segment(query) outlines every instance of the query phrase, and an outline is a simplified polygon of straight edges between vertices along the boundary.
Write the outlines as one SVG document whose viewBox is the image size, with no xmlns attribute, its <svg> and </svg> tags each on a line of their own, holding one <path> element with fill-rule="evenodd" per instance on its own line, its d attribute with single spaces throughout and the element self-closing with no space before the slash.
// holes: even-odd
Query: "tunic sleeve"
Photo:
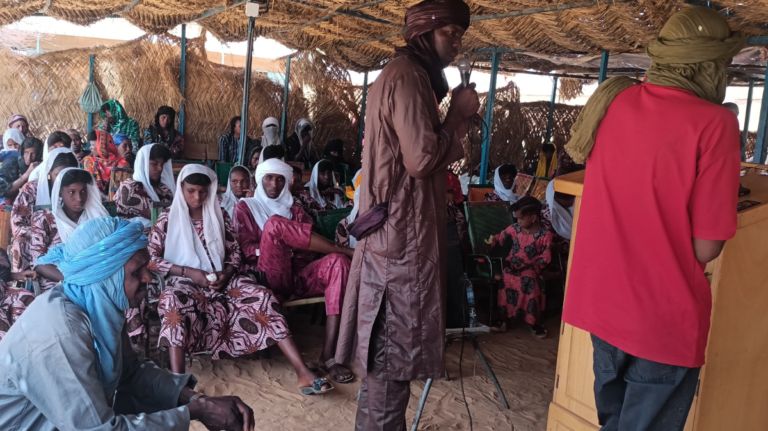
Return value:
<svg viewBox="0 0 768 431">
<path fill-rule="evenodd" d="M 44 256 L 52 245 L 52 240 L 57 234 L 57 228 L 52 226 L 49 219 L 54 217 L 47 209 L 43 211 L 39 211 L 33 214 L 31 224 L 30 251 L 30 255 L 33 269 L 37 266 L 36 261 L 39 257 Z"/>
<path fill-rule="evenodd" d="M 493 241 L 490 245 L 490 248 L 501 247 L 511 247 L 516 233 L 513 226 L 509 226 L 508 228 L 493 237 Z"/>
<path fill-rule="evenodd" d="M 412 72 L 405 74 L 393 82 L 390 103 L 397 106 L 391 108 L 393 125 L 398 137 L 405 167 L 410 176 L 417 179 L 423 179 L 429 177 L 446 168 L 451 163 L 463 157 L 463 149 L 455 133 L 451 137 L 439 125 L 436 129 L 430 112 L 436 109 L 435 97 L 425 73 Z"/>
<path fill-rule="evenodd" d="M 174 159 L 175 158 L 179 158 L 183 151 L 185 143 L 183 136 L 177 129 L 175 132 L 174 142 L 172 142 L 169 149 Z"/>
<path fill-rule="evenodd" d="M 13 184 L 20 176 L 19 172 L 18 159 L 10 159 L 12 160 L 5 161 L 0 168 L 0 197 L 5 197 L 7 192 L 11 188 Z"/>
<path fill-rule="evenodd" d="M 151 257 L 149 268 L 163 276 L 167 276 L 173 264 L 170 262 L 164 259 L 165 244 L 166 240 L 168 219 L 168 212 L 165 212 L 158 217 L 158 219 L 150 232 L 148 249 Z"/>
<path fill-rule="evenodd" d="M 244 263 L 250 265 L 255 265 L 257 260 L 256 252 L 259 248 L 261 232 L 246 202 L 241 201 L 236 204 L 235 211 L 235 223 L 237 227 L 237 235 L 239 239 Z"/>
<path fill-rule="evenodd" d="M 117 216 L 121 218 L 130 219 L 136 217 L 143 217 L 151 220 L 151 199 L 141 188 L 141 183 L 132 180 L 122 182 L 115 196 L 116 212 Z"/>
<path fill-rule="evenodd" d="M 17 369 L 8 383 L 14 384 L 56 429 L 75 431 L 113 431 L 188 430 L 191 422 L 188 407 L 173 408 L 149 414 L 120 415 L 107 405 L 104 391 L 97 377 L 96 366 L 97 360 L 93 346 L 93 338 L 86 322 L 70 320 L 71 330 L 63 337 L 52 337 L 50 342 L 16 362 Z M 139 379 L 139 386 L 131 390 L 156 391 L 152 398 L 164 398 L 162 406 L 168 404 L 168 394 L 182 383 L 156 373 L 152 377 L 161 379 L 150 389 L 149 375 Z M 127 386 L 131 384 L 131 373 L 120 382 Z M 130 345 L 123 344 L 123 351 L 130 350 Z M 164 384 L 173 386 L 163 389 Z M 132 360 L 127 366 L 135 365 Z"/>
<path fill-rule="evenodd" d="M 535 264 L 539 270 L 543 270 L 551 261 L 551 246 L 553 235 L 551 231 L 549 231 L 538 241 L 540 248 L 540 257 L 536 260 Z"/>
<path fill-rule="evenodd" d="M 32 181 L 24 185 L 12 208 L 11 219 L 11 225 L 13 237 L 28 236 L 30 230 L 31 216 L 35 205 L 37 186 L 37 181 Z"/>
<path fill-rule="evenodd" d="M 219 138 L 218 159 L 218 160 L 225 161 L 230 161 L 226 157 L 227 135 L 223 135 Z"/>
<path fill-rule="evenodd" d="M 241 260 L 241 251 L 237 239 L 234 226 L 232 220 L 226 212 L 227 211 L 222 211 L 225 228 L 225 253 L 224 266 L 229 265 L 239 269 Z"/>
</svg>

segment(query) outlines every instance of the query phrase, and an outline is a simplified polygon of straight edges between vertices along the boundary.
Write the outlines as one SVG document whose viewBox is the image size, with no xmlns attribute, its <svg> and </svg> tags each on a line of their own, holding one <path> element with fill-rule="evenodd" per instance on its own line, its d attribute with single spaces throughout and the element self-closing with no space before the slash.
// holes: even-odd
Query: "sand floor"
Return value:
<svg viewBox="0 0 768 431">
<path fill-rule="evenodd" d="M 503 408 L 493 385 L 470 344 L 465 342 L 462 369 L 464 377 L 464 388 L 475 430 L 545 431 L 548 406 L 552 398 L 560 321 L 556 316 L 545 323 L 551 337 L 545 340 L 534 339 L 527 328 L 521 327 L 506 332 L 483 335 L 479 340 L 480 346 L 496 373 L 510 406 L 509 410 Z M 255 410 L 256 430 L 275 430 L 353 431 L 357 405 L 355 398 L 359 388 L 359 378 L 352 384 L 336 386 L 335 390 L 325 395 L 312 397 L 302 396 L 296 386 L 296 379 L 287 359 L 274 347 L 272 359 L 211 361 L 209 357 L 202 357 L 187 369 L 199 379 L 197 389 L 210 396 L 225 395 L 238 395 Z M 459 375 L 459 358 L 462 344 L 459 340 L 447 348 L 447 368 L 452 380 L 439 379 L 433 383 L 418 430 L 469 430 L 469 419 L 462 397 Z M 322 344 L 322 327 L 295 324 L 302 316 L 289 316 L 291 327 L 302 328 L 294 330 L 294 336 L 307 362 L 317 361 Z M 409 429 L 424 388 L 424 381 L 412 382 L 411 395 L 407 417 Z M 201 424 L 194 422 L 191 429 L 197 431 L 206 430 Z"/>
</svg>

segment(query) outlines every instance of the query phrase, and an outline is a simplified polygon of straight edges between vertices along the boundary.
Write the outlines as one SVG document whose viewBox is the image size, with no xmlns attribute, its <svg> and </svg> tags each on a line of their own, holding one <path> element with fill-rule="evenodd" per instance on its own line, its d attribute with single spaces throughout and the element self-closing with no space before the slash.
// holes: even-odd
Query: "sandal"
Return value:
<svg viewBox="0 0 768 431">
<path fill-rule="evenodd" d="M 316 378 L 310 387 L 301 387 L 301 393 L 308 396 L 311 395 L 321 395 L 327 393 L 335 388 L 324 378 Z M 327 389 L 321 389 L 326 385 L 331 386 Z"/>
<path fill-rule="evenodd" d="M 547 338 L 548 334 L 548 331 L 541 325 L 532 325 L 531 327 L 531 331 L 534 336 L 538 339 L 543 339 Z"/>
<path fill-rule="evenodd" d="M 348 384 L 355 380 L 354 374 L 348 368 L 347 370 L 351 374 L 345 378 L 343 373 L 337 373 L 332 375 L 331 377 L 334 382 L 341 384 Z M 340 366 L 346 369 L 343 365 L 336 362 L 334 357 L 325 362 L 324 366 L 320 367 L 322 370 L 330 374 L 330 369 L 335 366 Z"/>
</svg>

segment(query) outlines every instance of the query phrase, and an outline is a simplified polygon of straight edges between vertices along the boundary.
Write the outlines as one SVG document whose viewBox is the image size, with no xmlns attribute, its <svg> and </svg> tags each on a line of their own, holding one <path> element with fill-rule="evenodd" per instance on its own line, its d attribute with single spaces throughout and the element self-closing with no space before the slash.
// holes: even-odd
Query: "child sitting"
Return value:
<svg viewBox="0 0 768 431">
<path fill-rule="evenodd" d="M 503 276 L 504 288 L 499 291 L 498 304 L 501 312 L 509 322 L 506 327 L 509 327 L 512 319 L 520 317 L 530 324 L 532 333 L 539 339 L 547 338 L 547 332 L 541 324 L 541 313 L 545 308 L 545 300 L 544 281 L 541 276 L 542 271 L 551 260 L 550 246 L 552 241 L 552 233 L 541 224 L 540 217 L 542 205 L 537 199 L 529 196 L 522 198 L 510 207 L 518 221 L 499 234 L 491 237 L 486 242 L 492 247 L 512 248 L 505 264 Z"/>
</svg>

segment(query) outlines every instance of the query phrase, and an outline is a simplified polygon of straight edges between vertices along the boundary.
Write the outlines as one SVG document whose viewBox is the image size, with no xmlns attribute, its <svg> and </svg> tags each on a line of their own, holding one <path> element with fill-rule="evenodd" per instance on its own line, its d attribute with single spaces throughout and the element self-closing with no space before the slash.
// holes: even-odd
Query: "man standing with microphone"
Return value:
<svg viewBox="0 0 768 431">
<path fill-rule="evenodd" d="M 443 71 L 460 52 L 462 38 L 470 23 L 470 9 L 462 0 L 430 0 L 412 6 L 406 13 L 406 46 L 397 49 L 395 57 L 384 69 L 370 89 L 366 125 L 366 148 L 364 152 L 358 224 L 378 227 L 358 240 L 345 297 L 336 360 L 341 363 L 356 361 L 365 367 L 356 421 L 356 431 L 404 430 L 411 380 L 444 377 L 444 353 L 446 269 L 446 171 L 449 164 L 463 157 L 462 138 L 467 134 L 468 120 L 479 110 L 479 100 L 473 84 L 453 90 L 449 111 L 441 124 L 438 106 L 449 90 Z"/>
</svg>

